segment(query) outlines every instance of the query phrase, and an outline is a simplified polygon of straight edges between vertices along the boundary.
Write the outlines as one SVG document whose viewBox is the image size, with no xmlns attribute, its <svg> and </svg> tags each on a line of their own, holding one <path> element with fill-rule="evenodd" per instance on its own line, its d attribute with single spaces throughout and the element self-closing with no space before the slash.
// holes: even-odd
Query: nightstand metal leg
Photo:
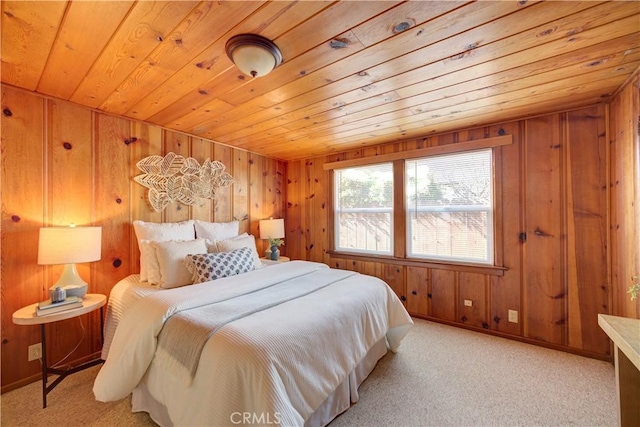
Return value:
<svg viewBox="0 0 640 427">
<path fill-rule="evenodd" d="M 105 362 L 100 357 L 80 364 L 74 367 L 68 367 L 65 369 L 61 369 L 54 367 L 49 367 L 47 363 L 46 352 L 46 337 L 45 324 L 41 324 L 42 359 L 42 385 L 43 409 L 47 407 L 47 394 L 53 390 L 60 382 L 69 375 L 103 363 Z M 104 343 L 104 336 L 103 327 L 104 329 L 103 307 L 100 307 L 101 342 Z M 49 385 L 47 385 L 49 373 L 59 376 Z"/>
<path fill-rule="evenodd" d="M 48 367 L 47 360 L 46 341 L 46 337 L 45 324 L 41 324 L 41 334 L 42 356 L 42 391 L 43 405 L 43 409 L 47 407 L 47 402 L 46 398 L 47 394 L 47 387 Z"/>
</svg>

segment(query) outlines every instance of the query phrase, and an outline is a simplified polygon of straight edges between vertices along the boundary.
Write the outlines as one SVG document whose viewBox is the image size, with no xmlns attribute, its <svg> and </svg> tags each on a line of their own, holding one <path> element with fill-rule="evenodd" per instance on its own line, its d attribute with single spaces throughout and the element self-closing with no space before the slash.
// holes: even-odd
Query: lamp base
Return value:
<svg viewBox="0 0 640 427">
<path fill-rule="evenodd" d="M 58 281 L 49 289 L 53 290 L 58 287 L 65 290 L 67 297 L 72 296 L 83 298 L 87 293 L 88 285 L 78 274 L 75 264 L 66 264 Z"/>
</svg>

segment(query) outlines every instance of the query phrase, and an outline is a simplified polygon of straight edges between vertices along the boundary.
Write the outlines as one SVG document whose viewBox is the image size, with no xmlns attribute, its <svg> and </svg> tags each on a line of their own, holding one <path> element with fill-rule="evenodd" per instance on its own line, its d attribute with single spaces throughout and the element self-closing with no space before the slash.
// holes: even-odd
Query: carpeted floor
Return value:
<svg viewBox="0 0 640 427">
<path fill-rule="evenodd" d="M 617 426 L 613 365 L 604 362 L 417 319 L 416 324 L 403 342 L 398 353 L 385 356 L 360 389 L 360 401 L 331 423 L 331 427 L 359 426 Z M 42 410 L 40 382 L 1 395 L 1 423 L 2 427 L 17 426 L 156 426 L 146 413 L 130 413 L 130 398 L 107 404 L 96 402 L 92 394 L 92 384 L 99 366 L 67 377 L 48 397 L 49 408 Z"/>
</svg>

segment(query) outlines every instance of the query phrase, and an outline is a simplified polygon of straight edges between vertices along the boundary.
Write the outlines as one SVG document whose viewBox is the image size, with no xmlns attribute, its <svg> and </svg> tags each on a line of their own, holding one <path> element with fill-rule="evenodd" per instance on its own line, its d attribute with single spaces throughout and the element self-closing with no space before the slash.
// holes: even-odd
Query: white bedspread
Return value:
<svg viewBox="0 0 640 427">
<path fill-rule="evenodd" d="M 146 384 L 155 399 L 166 406 L 173 423 L 177 425 L 231 425 L 234 414 L 248 412 L 283 425 L 301 425 L 347 376 L 376 342 L 386 336 L 390 348 L 395 351 L 412 323 L 406 311 L 391 289 L 377 278 L 344 272 L 341 279 L 314 292 L 256 312 L 227 324 L 214 334 L 204 347 L 198 369 L 191 385 L 181 392 L 181 382 L 176 378 L 176 390 L 153 386 L 153 379 Z M 221 301 L 250 295 L 274 284 L 304 275 L 306 280 L 317 281 L 327 269 L 326 265 L 299 261 L 279 264 L 269 268 L 268 274 L 261 270 L 211 282 L 154 293 L 136 302 L 122 318 L 113 340 L 107 359 L 94 384 L 94 394 L 99 401 L 110 401 L 124 398 L 136 387 L 150 367 L 157 372 L 163 366 L 153 361 L 157 348 L 157 338 L 166 320 L 175 313 Z"/>
</svg>

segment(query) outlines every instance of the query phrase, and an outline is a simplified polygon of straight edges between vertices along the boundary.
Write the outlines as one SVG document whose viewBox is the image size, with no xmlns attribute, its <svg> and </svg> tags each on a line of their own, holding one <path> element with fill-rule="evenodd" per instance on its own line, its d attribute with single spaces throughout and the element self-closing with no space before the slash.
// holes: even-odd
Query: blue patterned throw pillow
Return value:
<svg viewBox="0 0 640 427">
<path fill-rule="evenodd" d="M 184 259 L 188 270 L 192 273 L 193 279 L 193 283 L 200 283 L 225 277 L 232 276 L 254 270 L 253 251 L 249 248 L 242 248 L 229 252 L 209 253 L 203 254 L 189 255 Z"/>
</svg>

